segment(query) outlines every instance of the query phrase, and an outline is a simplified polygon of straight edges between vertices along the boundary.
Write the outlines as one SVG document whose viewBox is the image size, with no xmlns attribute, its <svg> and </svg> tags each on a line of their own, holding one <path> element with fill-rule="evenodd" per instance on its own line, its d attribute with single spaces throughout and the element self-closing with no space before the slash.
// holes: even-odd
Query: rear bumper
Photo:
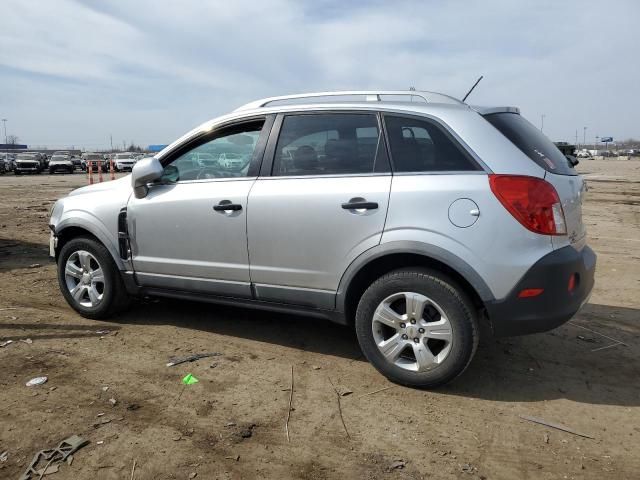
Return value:
<svg viewBox="0 0 640 480">
<path fill-rule="evenodd" d="M 494 335 L 498 337 L 521 335 L 548 331 L 565 323 L 575 314 L 588 299 L 593 288 L 596 263 L 596 255 L 587 245 L 579 252 L 569 245 L 549 254 L 534 264 L 505 299 L 487 302 L 486 307 Z M 544 288 L 543 294 L 533 297 L 519 298 L 518 295 L 523 289 Z M 577 275 L 576 287 L 570 292 L 568 289 L 570 276 Z"/>
</svg>

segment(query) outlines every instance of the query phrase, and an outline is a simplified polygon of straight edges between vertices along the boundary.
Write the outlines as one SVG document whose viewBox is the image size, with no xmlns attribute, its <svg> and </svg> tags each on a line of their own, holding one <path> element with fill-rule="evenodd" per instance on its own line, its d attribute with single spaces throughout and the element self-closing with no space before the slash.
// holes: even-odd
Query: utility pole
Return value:
<svg viewBox="0 0 640 480">
<path fill-rule="evenodd" d="M 579 145 L 578 144 L 578 131 L 576 128 L 575 135 L 575 143 L 576 149 Z"/>
<path fill-rule="evenodd" d="M 544 123 L 544 119 L 546 115 L 544 114 L 542 114 L 541 117 L 541 129 L 540 127 L 541 132 L 543 131 Z"/>
<path fill-rule="evenodd" d="M 110 139 L 111 151 L 113 154 L 113 141 L 112 134 L 110 134 Z"/>
<path fill-rule="evenodd" d="M 6 125 L 7 120 L 8 119 L 4 118 L 2 120 L 4 127 L 5 146 L 5 152 L 8 152 L 7 138 L 7 134 Z"/>
<path fill-rule="evenodd" d="M 585 125 L 583 128 L 583 148 L 586 148 L 586 134 L 587 128 Z"/>
</svg>

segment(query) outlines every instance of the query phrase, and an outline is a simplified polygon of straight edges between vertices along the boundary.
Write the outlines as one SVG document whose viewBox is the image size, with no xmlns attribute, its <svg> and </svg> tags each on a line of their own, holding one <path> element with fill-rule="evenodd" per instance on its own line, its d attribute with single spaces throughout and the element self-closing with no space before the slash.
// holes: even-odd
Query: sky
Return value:
<svg viewBox="0 0 640 480">
<path fill-rule="evenodd" d="M 313 91 L 410 88 L 437 91 L 461 98 L 481 74 L 485 76 L 467 102 L 474 105 L 518 105 L 523 115 L 540 128 L 553 140 L 582 141 L 585 125 L 587 144 L 597 136 L 640 137 L 640 0 L 591 1 L 587 0 L 545 1 L 488 0 L 476 1 L 350 1 L 346 0 L 178 1 L 153 0 L 109 1 L 52 0 L 44 2 L 4 0 L 0 6 L 0 118 L 7 118 L 7 133 L 32 146 L 73 146 L 88 149 L 105 149 L 123 142 L 144 145 L 169 143 L 197 125 L 257 98 Z"/>
</svg>

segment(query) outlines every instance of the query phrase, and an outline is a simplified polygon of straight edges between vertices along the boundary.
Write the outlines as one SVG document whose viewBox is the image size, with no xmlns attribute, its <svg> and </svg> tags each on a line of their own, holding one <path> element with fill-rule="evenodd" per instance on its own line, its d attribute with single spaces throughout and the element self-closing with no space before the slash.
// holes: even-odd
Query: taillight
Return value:
<svg viewBox="0 0 640 480">
<path fill-rule="evenodd" d="M 501 175 L 491 174 L 489 178 L 490 187 L 493 193 L 507 210 L 526 228 L 536 233 L 548 235 L 566 235 L 566 227 L 564 215 L 558 194 L 553 186 L 544 180 L 536 177 L 509 175 Z"/>
</svg>

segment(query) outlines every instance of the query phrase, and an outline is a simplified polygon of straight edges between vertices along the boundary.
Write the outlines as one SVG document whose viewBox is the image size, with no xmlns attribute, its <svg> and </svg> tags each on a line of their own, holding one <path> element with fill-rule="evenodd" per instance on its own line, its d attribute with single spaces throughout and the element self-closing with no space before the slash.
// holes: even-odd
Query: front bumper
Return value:
<svg viewBox="0 0 640 480">
<path fill-rule="evenodd" d="M 596 254 L 586 245 L 580 252 L 570 246 L 566 246 L 546 255 L 532 266 L 505 299 L 486 302 L 486 308 L 495 337 L 522 335 L 547 331 L 566 323 L 587 301 L 593 288 L 596 263 Z M 517 296 L 523 289 L 545 289 L 539 296 L 521 298 Z M 573 291 L 568 290 L 570 276 L 575 274 L 577 279 Z"/>
</svg>

